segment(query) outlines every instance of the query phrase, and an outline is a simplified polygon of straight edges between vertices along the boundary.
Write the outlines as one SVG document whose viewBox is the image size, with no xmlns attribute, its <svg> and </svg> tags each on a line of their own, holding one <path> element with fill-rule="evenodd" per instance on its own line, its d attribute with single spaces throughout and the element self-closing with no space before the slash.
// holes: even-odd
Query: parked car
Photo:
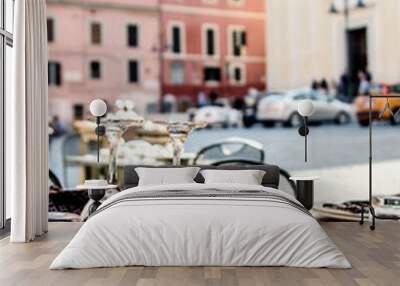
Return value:
<svg viewBox="0 0 400 286">
<path fill-rule="evenodd" d="M 313 101 L 314 105 L 314 113 L 309 118 L 309 122 L 320 123 L 326 121 L 332 121 L 338 124 L 346 124 L 350 122 L 352 117 L 352 109 L 350 105 L 342 102 L 331 96 L 323 95 L 317 92 L 314 92 L 309 89 L 302 89 L 298 90 L 294 90 L 283 93 L 266 96 L 260 100 L 257 109 L 257 120 L 263 123 L 267 127 L 273 126 L 276 122 L 281 122 L 286 126 L 299 127 L 302 123 L 303 119 L 297 111 L 298 103 L 300 100 L 309 99 Z"/>
<path fill-rule="evenodd" d="M 382 95 L 382 99 L 380 98 L 373 98 L 372 100 L 371 113 L 373 122 L 375 120 L 389 121 L 392 125 L 396 125 L 400 124 L 400 120 L 397 116 L 393 116 L 400 108 L 400 98 L 386 98 L 384 97 L 390 93 L 400 93 L 400 85 L 393 85 L 389 86 L 384 84 L 374 84 L 370 90 L 370 94 Z M 358 95 L 355 100 L 356 115 L 358 123 L 362 126 L 369 126 L 369 97 L 366 95 Z M 388 110 L 381 114 L 387 104 L 392 113 Z"/>
<path fill-rule="evenodd" d="M 283 93 L 275 92 L 256 92 L 246 95 L 244 98 L 245 105 L 243 111 L 243 125 L 248 128 L 253 126 L 257 121 L 257 108 L 260 100 L 265 97 L 272 95 L 279 95 Z"/>
<path fill-rule="evenodd" d="M 204 123 L 208 127 L 221 127 L 225 128 L 230 127 L 240 127 L 242 124 L 242 113 L 238 110 L 232 108 L 228 105 L 208 105 L 195 110 L 193 120 L 196 122 L 200 122 Z"/>
</svg>

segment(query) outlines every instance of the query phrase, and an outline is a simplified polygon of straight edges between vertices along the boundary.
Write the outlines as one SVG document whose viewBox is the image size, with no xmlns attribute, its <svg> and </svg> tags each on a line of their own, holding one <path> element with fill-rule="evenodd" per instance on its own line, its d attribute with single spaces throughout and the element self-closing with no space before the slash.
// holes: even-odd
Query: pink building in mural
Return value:
<svg viewBox="0 0 400 286">
<path fill-rule="evenodd" d="M 159 59 L 159 4 L 157 0 L 51 0 L 47 0 L 48 22 L 49 76 L 49 108 L 52 115 L 58 114 L 64 122 L 70 122 L 77 115 L 88 112 L 88 103 L 95 98 L 101 98 L 113 103 L 119 97 L 133 97 L 139 111 L 143 112 L 150 107 L 158 104 L 160 92 L 159 80 L 160 76 Z"/>
<path fill-rule="evenodd" d="M 199 92 L 209 93 L 214 91 L 221 96 L 235 97 L 244 95 L 250 87 L 265 89 L 265 0 L 70 0 L 47 0 L 48 21 L 49 75 L 49 101 L 50 115 L 58 115 L 65 122 L 70 122 L 75 117 L 88 112 L 88 103 L 95 98 L 102 98 L 112 103 L 119 97 L 130 97 L 136 102 L 137 110 L 141 113 L 151 110 L 157 110 L 161 95 L 174 94 L 178 99 L 189 99 L 196 104 Z"/>
<path fill-rule="evenodd" d="M 163 72 L 163 82 L 162 91 L 163 95 L 170 93 L 179 97 L 190 98 L 196 103 L 198 93 L 202 91 L 206 93 L 213 91 L 217 92 L 220 96 L 229 96 L 234 97 L 244 95 L 250 87 L 265 89 L 265 81 L 266 77 L 265 64 L 265 0 L 161 0 L 162 41 L 164 49 L 162 66 Z"/>
</svg>

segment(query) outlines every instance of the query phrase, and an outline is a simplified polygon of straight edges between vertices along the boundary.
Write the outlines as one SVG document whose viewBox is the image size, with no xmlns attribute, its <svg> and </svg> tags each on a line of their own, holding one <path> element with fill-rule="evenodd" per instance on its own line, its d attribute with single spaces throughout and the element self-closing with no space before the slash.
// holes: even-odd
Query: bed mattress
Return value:
<svg viewBox="0 0 400 286">
<path fill-rule="evenodd" d="M 73 239 L 51 264 L 50 269 L 112 267 L 140 265 L 149 266 L 275 266 L 349 268 L 350 264 L 341 252 L 326 234 L 319 224 L 301 204 L 292 197 L 278 190 L 261 186 L 229 184 L 195 184 L 187 184 L 137 187 L 126 190 L 106 200 L 81 228 Z"/>
</svg>

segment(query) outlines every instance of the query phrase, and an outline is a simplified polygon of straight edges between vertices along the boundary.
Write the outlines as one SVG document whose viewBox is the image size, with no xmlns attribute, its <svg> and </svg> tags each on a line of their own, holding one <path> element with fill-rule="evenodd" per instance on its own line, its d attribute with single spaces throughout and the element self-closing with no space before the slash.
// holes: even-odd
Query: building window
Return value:
<svg viewBox="0 0 400 286">
<path fill-rule="evenodd" d="M 182 51 L 182 46 L 181 48 L 182 41 L 181 36 L 182 38 L 181 31 L 181 27 L 177 26 L 173 26 L 172 29 L 171 34 L 172 32 L 172 52 L 176 54 L 180 54 Z"/>
<path fill-rule="evenodd" d="M 237 82 L 241 82 L 242 78 L 242 70 L 238 67 L 237 66 L 234 70 L 234 80 Z"/>
<path fill-rule="evenodd" d="M 230 80 L 231 84 L 240 85 L 245 84 L 246 80 L 245 79 L 245 69 L 244 65 L 236 65 L 232 67 L 231 71 Z"/>
<path fill-rule="evenodd" d="M 139 65 L 138 61 L 134 60 L 130 60 L 128 63 L 128 79 L 129 83 L 138 83 L 139 81 Z"/>
<path fill-rule="evenodd" d="M 102 74 L 101 67 L 101 63 L 99 61 L 95 60 L 94 60 L 89 63 L 90 74 L 90 78 L 93 79 L 100 79 L 101 77 L 101 72 Z"/>
<path fill-rule="evenodd" d="M 101 24 L 97 22 L 92 22 L 90 26 L 90 30 L 91 44 L 96 45 L 100 45 L 102 41 L 102 29 Z"/>
<path fill-rule="evenodd" d="M 180 62 L 172 62 L 170 65 L 170 83 L 174 85 L 180 85 L 184 83 L 184 64 Z"/>
<path fill-rule="evenodd" d="M 54 21 L 55 20 L 51 18 L 47 18 L 47 39 L 49 43 L 50 43 L 54 42 L 55 36 Z"/>
<path fill-rule="evenodd" d="M 204 70 L 204 81 L 207 82 L 220 82 L 221 80 L 221 69 L 218 67 L 205 67 Z"/>
<path fill-rule="evenodd" d="M 216 24 L 205 23 L 202 27 L 202 51 L 203 55 L 210 57 L 214 57 L 218 55 L 219 53 L 219 26 Z"/>
<path fill-rule="evenodd" d="M 84 120 L 84 111 L 85 109 L 83 104 L 81 104 L 77 103 L 79 104 L 74 104 L 72 108 L 73 108 L 73 119 L 76 120 Z"/>
<path fill-rule="evenodd" d="M 127 28 L 127 37 L 128 47 L 138 47 L 139 30 L 137 25 L 133 24 L 129 24 Z"/>
<path fill-rule="evenodd" d="M 205 32 L 206 46 L 206 55 L 210 56 L 214 56 L 216 53 L 216 34 L 215 29 L 211 28 L 207 28 Z"/>
<path fill-rule="evenodd" d="M 245 30 L 243 29 L 233 29 L 231 32 L 231 54 L 238 57 L 242 55 L 243 48 L 247 45 L 247 34 Z"/>
<path fill-rule="evenodd" d="M 51 86 L 60 86 L 62 83 L 62 70 L 61 65 L 59 62 L 53 61 L 49 61 L 48 66 L 48 85 Z"/>
</svg>

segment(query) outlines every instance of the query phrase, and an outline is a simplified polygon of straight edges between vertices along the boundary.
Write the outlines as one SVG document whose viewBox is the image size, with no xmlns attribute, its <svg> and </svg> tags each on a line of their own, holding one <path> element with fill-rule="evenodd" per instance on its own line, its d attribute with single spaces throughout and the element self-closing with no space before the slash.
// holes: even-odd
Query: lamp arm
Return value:
<svg viewBox="0 0 400 286">
<path fill-rule="evenodd" d="M 100 117 L 96 117 L 96 121 L 97 127 L 96 127 L 97 143 L 97 161 L 99 164 L 99 157 L 100 141 L 100 137 L 99 139 L 100 133 Z"/>
<path fill-rule="evenodd" d="M 307 123 L 307 116 L 304 117 L 305 134 L 305 162 L 307 162 L 308 158 L 308 152 L 307 139 L 308 131 L 307 133 L 308 128 Z"/>
</svg>

